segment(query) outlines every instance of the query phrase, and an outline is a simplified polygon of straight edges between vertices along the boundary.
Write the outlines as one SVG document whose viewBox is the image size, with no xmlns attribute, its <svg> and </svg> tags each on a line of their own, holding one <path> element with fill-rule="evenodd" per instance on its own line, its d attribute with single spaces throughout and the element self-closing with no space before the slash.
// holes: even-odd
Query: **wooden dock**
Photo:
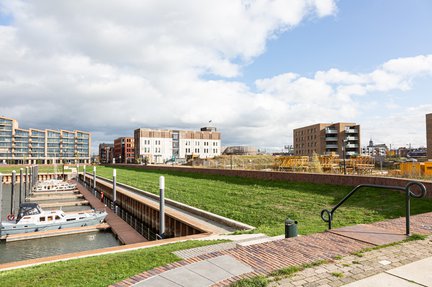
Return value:
<svg viewBox="0 0 432 287">
<path fill-rule="evenodd" d="M 131 244 L 144 242 L 149 241 L 118 216 L 110 209 L 108 208 L 88 190 L 79 183 L 78 182 L 77 187 L 80 192 L 85 198 L 93 208 L 101 210 L 103 209 L 107 211 L 108 215 L 105 220 L 111 227 L 112 232 L 114 233 L 123 244 Z"/>
<path fill-rule="evenodd" d="M 106 230 L 111 227 L 106 223 L 90 226 L 81 227 L 67 228 L 54 230 L 34 232 L 20 234 L 8 235 L 1 238 L 0 239 L 5 240 L 8 242 L 19 241 L 42 238 L 68 235 L 86 233 L 96 232 L 102 230 Z"/>
<path fill-rule="evenodd" d="M 76 206 L 89 205 L 89 201 L 85 200 L 81 200 L 83 201 L 70 201 L 59 202 L 43 203 L 39 203 L 39 206 L 44 209 L 45 208 L 58 208 L 72 206 Z"/>
</svg>

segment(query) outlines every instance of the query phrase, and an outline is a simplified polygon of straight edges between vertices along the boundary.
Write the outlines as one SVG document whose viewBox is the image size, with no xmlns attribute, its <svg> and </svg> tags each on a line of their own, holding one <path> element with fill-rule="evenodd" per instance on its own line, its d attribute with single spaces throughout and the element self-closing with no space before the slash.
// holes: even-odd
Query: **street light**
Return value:
<svg viewBox="0 0 432 287">
<path fill-rule="evenodd" d="M 346 149 L 347 139 L 345 139 L 344 138 L 342 147 L 343 155 L 343 159 L 344 175 L 348 174 L 346 172 Z"/>
</svg>

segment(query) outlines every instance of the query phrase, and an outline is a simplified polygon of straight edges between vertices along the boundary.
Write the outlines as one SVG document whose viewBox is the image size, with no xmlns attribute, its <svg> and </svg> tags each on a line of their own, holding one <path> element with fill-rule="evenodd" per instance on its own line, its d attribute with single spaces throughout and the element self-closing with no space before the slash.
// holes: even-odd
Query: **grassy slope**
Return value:
<svg viewBox="0 0 432 287">
<path fill-rule="evenodd" d="M 283 234 L 284 230 L 283 222 L 288 217 L 299 221 L 299 233 L 306 234 L 322 231 L 326 229 L 326 224 L 320 219 L 320 212 L 324 207 L 329 209 L 339 202 L 351 189 L 350 187 L 260 180 L 221 176 L 216 176 L 179 172 L 159 172 L 140 169 L 117 168 L 117 180 L 153 193 L 158 193 L 158 179 L 161 174 L 165 176 L 167 197 L 205 210 L 255 226 L 258 232 L 263 232 L 270 235 Z M 395 217 L 404 216 L 404 196 L 394 191 L 365 189 L 352 196 L 335 214 L 334 227 L 377 221 Z M 412 214 L 427 212 L 432 210 L 431 200 L 412 199 Z M 97 166 L 97 174 L 106 177 L 111 178 L 113 168 Z"/>
<path fill-rule="evenodd" d="M 219 241 L 189 241 L 134 251 L 108 255 L 79 259 L 68 261 L 41 265 L 22 269 L 0 272 L 0 285 L 5 287 L 10 286 L 30 287 L 37 286 L 107 286 L 130 277 L 139 273 L 180 260 L 181 259 L 170 252 L 178 250 L 185 249 L 219 243 Z"/>
</svg>

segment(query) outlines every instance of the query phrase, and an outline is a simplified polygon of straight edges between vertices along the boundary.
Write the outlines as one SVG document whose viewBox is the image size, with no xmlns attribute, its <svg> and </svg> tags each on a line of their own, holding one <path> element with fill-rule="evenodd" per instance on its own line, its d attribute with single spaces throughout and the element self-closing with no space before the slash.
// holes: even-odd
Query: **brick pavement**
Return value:
<svg viewBox="0 0 432 287">
<path fill-rule="evenodd" d="M 361 257 L 354 255 L 349 255 L 330 263 L 306 269 L 297 273 L 291 277 L 282 279 L 274 278 L 268 278 L 273 281 L 268 287 L 293 287 L 297 286 L 308 287 L 333 287 L 340 286 L 369 277 L 394 268 L 432 256 L 432 236 L 429 236 L 427 239 L 407 242 L 392 246 L 361 253 Z"/>
<path fill-rule="evenodd" d="M 230 255 L 240 261 L 252 267 L 255 271 L 244 275 L 238 276 L 219 282 L 212 286 L 228 286 L 232 283 L 240 279 L 253 277 L 259 275 L 267 275 L 271 272 L 286 267 L 315 262 L 319 260 L 333 260 L 340 256 L 348 256 L 353 253 L 363 249 L 373 247 L 374 245 L 329 232 L 324 232 L 306 236 L 302 236 L 259 244 L 248 246 L 241 246 L 233 249 L 214 252 L 190 258 L 174 263 L 147 271 L 115 284 L 112 286 L 131 286 L 136 283 L 166 271 L 197 262 L 224 255 Z M 412 233 L 426 234 L 432 234 L 432 213 L 416 215 L 411 217 L 411 229 Z M 391 231 L 404 232 L 405 224 L 405 219 L 404 217 L 371 224 Z M 336 280 L 335 286 L 339 286 L 344 282 L 348 283 L 350 276 L 346 276 Z M 325 269 L 319 269 L 319 275 L 313 275 L 320 279 L 329 279 L 324 277 L 326 273 Z M 315 281 L 308 282 L 301 279 L 294 286 L 301 286 Z M 349 266 L 343 266 L 347 268 L 342 270 L 342 272 L 349 271 Z"/>
</svg>

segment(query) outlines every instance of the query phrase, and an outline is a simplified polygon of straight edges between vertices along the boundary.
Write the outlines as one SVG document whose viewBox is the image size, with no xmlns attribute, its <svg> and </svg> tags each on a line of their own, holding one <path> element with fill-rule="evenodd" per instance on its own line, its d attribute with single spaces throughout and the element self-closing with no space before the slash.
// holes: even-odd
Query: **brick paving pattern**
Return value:
<svg viewBox="0 0 432 287">
<path fill-rule="evenodd" d="M 298 273 L 291 277 L 272 282 L 268 287 L 292 287 L 296 286 L 309 287 L 332 287 L 341 286 L 385 271 L 391 269 L 432 256 L 432 236 L 429 236 L 426 240 L 412 241 L 363 253 L 361 257 L 354 255 L 346 256 L 338 260 L 334 260 L 334 262 L 307 269 Z"/>
<path fill-rule="evenodd" d="M 370 276 L 372 272 L 382 270 L 379 263 L 371 265 L 366 264 L 363 271 L 350 271 L 354 269 L 352 261 L 356 261 L 350 254 L 375 245 L 329 232 L 323 232 L 310 235 L 247 246 L 239 246 L 233 249 L 218 251 L 201 255 L 147 271 L 115 284 L 112 286 L 130 286 L 138 282 L 172 269 L 196 262 L 224 255 L 230 255 L 240 261 L 252 267 L 255 271 L 244 275 L 238 276 L 216 283 L 213 287 L 227 286 L 240 279 L 253 277 L 259 275 L 267 275 L 271 272 L 283 268 L 310 263 L 320 260 L 333 260 L 341 255 L 352 263 L 339 263 L 343 268 L 329 267 L 329 268 L 348 275 L 340 278 L 334 276 L 324 266 L 305 270 L 306 275 L 311 270 L 317 270 L 316 274 L 312 274 L 311 278 L 299 278 L 292 284 L 287 281 L 280 281 L 289 286 L 326 286 L 326 281 L 333 282 L 327 286 L 341 286 L 357 279 L 353 276 L 360 274 Z M 432 234 L 432 213 L 411 216 L 411 233 Z M 392 231 L 401 233 L 405 233 L 405 217 L 370 224 Z M 417 243 L 412 242 L 392 247 L 400 250 L 401 246 L 409 246 L 400 254 L 407 254 L 402 261 L 392 261 L 391 267 L 407 263 L 410 257 L 414 262 L 419 255 L 413 246 Z M 410 253 L 418 255 L 411 257 Z M 425 244 L 430 248 L 430 243 Z M 361 262 L 361 257 L 357 261 Z"/>
</svg>

